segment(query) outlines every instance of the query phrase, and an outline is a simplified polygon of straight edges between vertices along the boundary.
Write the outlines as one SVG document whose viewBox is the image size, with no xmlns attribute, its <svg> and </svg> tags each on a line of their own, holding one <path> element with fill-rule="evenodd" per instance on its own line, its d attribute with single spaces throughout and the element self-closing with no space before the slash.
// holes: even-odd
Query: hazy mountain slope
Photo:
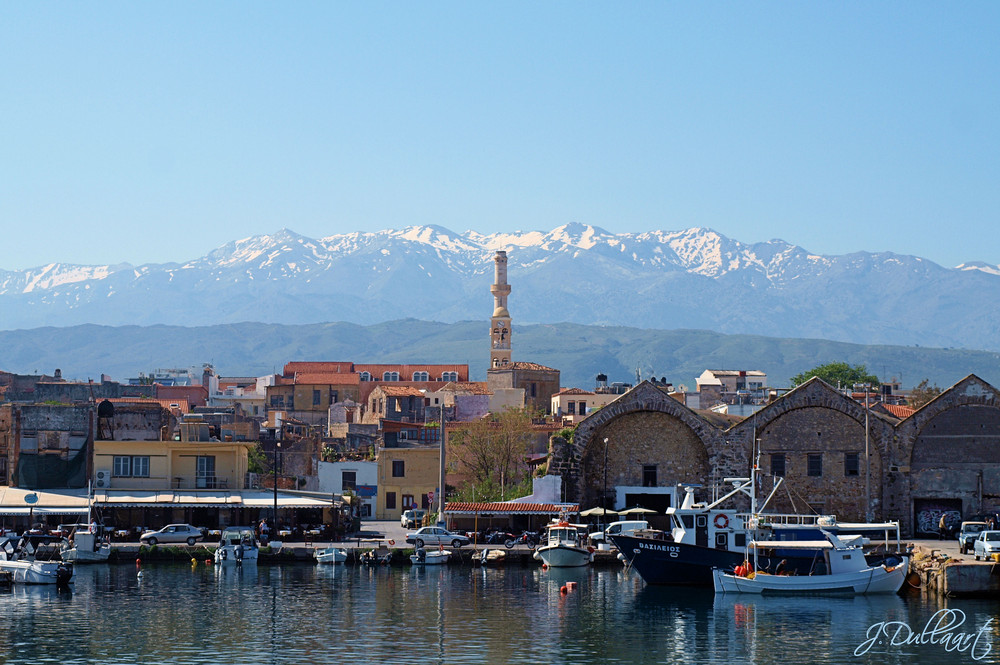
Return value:
<svg viewBox="0 0 1000 665">
<path fill-rule="evenodd" d="M 408 319 L 363 326 L 350 323 L 287 325 L 250 323 L 192 327 L 166 326 L 83 326 L 0 332 L 0 370 L 22 373 L 51 373 L 58 367 L 67 379 L 98 379 L 102 372 L 120 380 L 159 368 L 197 366 L 211 362 L 222 375 L 262 375 L 281 371 L 282 365 L 291 360 L 346 360 L 358 362 L 468 363 L 474 379 L 485 380 L 489 341 L 483 322 L 437 323 Z M 514 359 L 529 360 L 561 369 L 562 385 L 592 389 L 596 373 L 606 373 L 612 381 L 634 382 L 637 367 L 644 379 L 654 375 L 694 389 L 694 379 L 705 369 L 758 369 L 767 372 L 773 386 L 784 387 L 790 377 L 823 363 L 835 361 L 863 364 L 881 377 L 899 377 L 907 387 L 927 378 L 945 388 L 972 372 L 1000 387 L 1000 353 L 891 346 L 867 346 L 838 342 L 724 334 L 693 330 L 655 330 L 570 324 L 538 325 L 514 325 Z"/>
</svg>

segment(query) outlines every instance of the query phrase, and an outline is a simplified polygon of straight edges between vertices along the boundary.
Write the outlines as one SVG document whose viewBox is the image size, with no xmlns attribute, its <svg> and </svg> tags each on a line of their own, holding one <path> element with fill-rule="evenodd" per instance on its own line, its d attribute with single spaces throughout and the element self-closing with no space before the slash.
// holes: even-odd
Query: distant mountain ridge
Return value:
<svg viewBox="0 0 1000 665">
<path fill-rule="evenodd" d="M 565 322 L 661 329 L 688 328 L 789 338 L 817 338 L 859 343 L 1000 349 L 1000 267 L 975 262 L 947 269 L 925 259 L 886 252 L 820 256 L 781 240 L 744 244 L 707 229 L 614 234 L 597 227 L 573 223 L 548 231 L 484 234 L 472 231 L 460 234 L 435 225 L 311 239 L 288 230 L 233 241 L 187 263 L 99 266 L 51 265 L 19 271 L 0 271 L 0 327 L 7 329 L 81 325 L 205 325 L 244 322 L 303 324 L 339 320 L 368 324 L 405 317 L 446 322 L 489 318 L 494 251 L 508 251 L 511 313 L 515 324 Z"/>
</svg>

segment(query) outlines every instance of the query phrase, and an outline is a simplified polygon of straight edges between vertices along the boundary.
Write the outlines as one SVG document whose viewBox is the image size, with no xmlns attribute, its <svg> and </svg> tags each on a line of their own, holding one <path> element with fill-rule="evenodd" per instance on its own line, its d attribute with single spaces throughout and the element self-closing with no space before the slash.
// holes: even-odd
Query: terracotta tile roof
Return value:
<svg viewBox="0 0 1000 665">
<path fill-rule="evenodd" d="M 467 392 L 478 395 L 492 395 L 493 391 L 489 389 L 487 382 L 449 382 L 438 389 L 442 391 L 457 392 Z"/>
<path fill-rule="evenodd" d="M 916 409 L 904 405 L 886 404 L 882 404 L 881 406 L 892 415 L 902 420 L 907 418 L 915 413 Z"/>
<path fill-rule="evenodd" d="M 283 376 L 290 377 L 299 372 L 336 373 L 352 373 L 355 371 L 353 362 L 323 362 L 293 361 L 285 364 L 283 371 Z"/>
<path fill-rule="evenodd" d="M 479 502 L 450 502 L 445 505 L 445 513 L 464 513 L 468 514 L 483 513 L 529 514 L 542 515 L 557 515 L 562 512 L 579 513 L 579 504 L 565 504 L 561 505 L 553 504 L 522 503 L 514 502 L 491 502 L 487 503 Z"/>
<path fill-rule="evenodd" d="M 424 393 L 415 387 L 379 384 L 376 389 L 381 391 L 387 396 L 393 397 L 410 396 L 424 397 Z"/>
<path fill-rule="evenodd" d="M 307 372 L 296 372 L 293 381 L 299 385 L 356 385 L 360 383 L 360 379 L 359 374 L 355 373 Z"/>
<path fill-rule="evenodd" d="M 595 395 L 596 393 L 577 388 L 567 388 L 559 391 L 553 396 L 562 395 Z"/>
<path fill-rule="evenodd" d="M 559 371 L 552 368 L 531 362 L 521 361 L 516 361 L 507 366 L 513 369 L 530 370 Z"/>
</svg>

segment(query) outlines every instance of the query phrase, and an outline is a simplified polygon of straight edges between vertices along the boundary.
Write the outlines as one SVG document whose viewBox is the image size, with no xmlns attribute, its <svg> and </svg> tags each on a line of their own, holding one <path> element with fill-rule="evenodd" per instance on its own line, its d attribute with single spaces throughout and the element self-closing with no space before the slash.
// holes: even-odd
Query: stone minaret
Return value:
<svg viewBox="0 0 1000 665">
<path fill-rule="evenodd" d="M 507 308 L 507 297 L 512 289 L 507 283 L 507 257 L 505 251 L 497 251 L 494 259 L 495 265 L 495 276 L 491 291 L 494 297 L 494 309 L 491 319 L 491 349 L 490 368 L 494 369 L 505 368 L 511 363 L 511 330 L 510 326 L 511 318 Z"/>
</svg>

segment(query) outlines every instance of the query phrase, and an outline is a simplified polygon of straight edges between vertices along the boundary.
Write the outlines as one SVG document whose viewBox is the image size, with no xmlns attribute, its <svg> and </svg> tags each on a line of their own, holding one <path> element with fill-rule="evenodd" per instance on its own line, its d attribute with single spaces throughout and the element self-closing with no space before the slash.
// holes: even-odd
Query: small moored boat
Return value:
<svg viewBox="0 0 1000 665">
<path fill-rule="evenodd" d="M 314 551 L 314 557 L 317 563 L 324 564 L 331 564 L 344 563 L 347 558 L 347 551 L 341 548 L 330 547 L 319 548 Z"/>
<path fill-rule="evenodd" d="M 259 555 L 259 546 L 254 528 L 245 526 L 231 526 L 225 528 L 222 533 L 220 542 L 214 556 L 215 563 L 235 563 L 240 564 L 244 562 L 256 563 Z"/>
<path fill-rule="evenodd" d="M 757 550 L 780 548 L 784 549 L 799 548 L 815 552 L 815 563 L 809 575 L 790 575 L 755 572 L 748 566 L 739 566 L 733 574 L 716 568 L 712 573 L 716 593 L 786 594 L 797 595 L 822 594 L 870 594 L 898 592 L 907 577 L 909 558 L 902 555 L 890 556 L 877 565 L 868 563 L 861 545 L 848 544 L 832 533 L 824 532 L 825 541 L 767 541 L 750 543 L 750 548 Z"/>
<path fill-rule="evenodd" d="M 67 585 L 73 581 L 75 572 L 72 564 L 60 559 L 60 539 L 44 536 L 39 537 L 25 535 L 18 539 L 7 537 L 0 539 L 0 572 L 7 572 L 11 574 L 12 582 L 20 584 L 48 584 Z"/>
<path fill-rule="evenodd" d="M 414 554 L 410 555 L 410 559 L 413 564 L 420 565 L 442 565 L 448 562 L 451 552 L 442 549 L 429 551 L 424 548 L 417 548 Z"/>
<path fill-rule="evenodd" d="M 540 560 L 551 567 L 574 567 L 588 565 L 593 559 L 593 548 L 586 546 L 581 536 L 581 525 L 570 524 L 565 519 L 546 526 L 546 543 L 539 547 L 533 555 L 536 560 Z"/>
</svg>

